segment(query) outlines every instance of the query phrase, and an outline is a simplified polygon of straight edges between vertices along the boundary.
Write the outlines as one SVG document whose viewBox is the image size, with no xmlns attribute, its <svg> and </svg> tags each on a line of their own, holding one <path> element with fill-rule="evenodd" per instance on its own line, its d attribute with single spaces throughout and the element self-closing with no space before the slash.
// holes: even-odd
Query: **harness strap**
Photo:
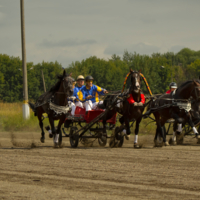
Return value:
<svg viewBox="0 0 200 200">
<path fill-rule="evenodd" d="M 150 96 L 152 96 L 152 93 L 147 81 L 143 74 L 140 73 L 140 74 L 144 81 L 147 88 L 149 92 Z"/>
</svg>

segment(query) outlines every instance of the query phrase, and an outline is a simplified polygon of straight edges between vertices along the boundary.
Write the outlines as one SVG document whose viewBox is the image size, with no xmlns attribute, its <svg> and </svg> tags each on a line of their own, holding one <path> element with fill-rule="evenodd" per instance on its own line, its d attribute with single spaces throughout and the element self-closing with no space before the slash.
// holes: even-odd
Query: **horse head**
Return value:
<svg viewBox="0 0 200 200">
<path fill-rule="evenodd" d="M 196 101 L 200 101 L 200 81 L 198 80 L 194 80 L 193 83 L 193 89 L 191 91 L 191 95 Z"/>
<path fill-rule="evenodd" d="M 134 93 L 139 93 L 140 91 L 141 85 L 141 81 L 140 70 L 139 72 L 137 71 L 133 71 L 131 68 L 130 73 L 131 71 L 130 77 L 131 75 L 131 88 Z"/>
<path fill-rule="evenodd" d="M 64 69 L 61 82 L 63 92 L 64 92 L 68 97 L 73 95 L 73 81 L 71 77 L 71 74 L 68 75 Z"/>
</svg>

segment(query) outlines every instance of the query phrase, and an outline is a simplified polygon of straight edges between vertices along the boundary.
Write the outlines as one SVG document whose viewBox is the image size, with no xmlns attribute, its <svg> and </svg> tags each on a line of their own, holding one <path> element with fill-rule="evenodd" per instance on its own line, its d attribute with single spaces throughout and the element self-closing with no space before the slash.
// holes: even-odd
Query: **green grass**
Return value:
<svg viewBox="0 0 200 200">
<path fill-rule="evenodd" d="M 30 113 L 30 117 L 28 120 L 24 120 L 22 114 L 22 103 L 0 103 L 0 131 L 39 131 L 40 129 L 37 117 L 35 117 L 33 112 L 31 110 Z M 48 124 L 48 120 L 44 120 L 44 124 L 46 125 Z"/>
<path fill-rule="evenodd" d="M 38 118 L 34 116 L 34 114 L 31 109 L 30 111 L 30 119 L 26 120 L 23 119 L 22 112 L 22 103 L 0 103 L 0 131 L 40 131 L 39 122 L 38 123 Z M 143 119 L 140 124 L 140 128 L 139 133 L 140 135 L 151 134 L 155 134 L 156 128 L 155 122 L 152 122 L 152 120 L 148 118 L 149 119 Z M 44 122 L 44 126 L 49 125 L 49 123 L 48 119 L 46 119 L 42 122 Z M 135 122 L 132 128 L 131 126 L 131 132 L 133 135 L 135 127 Z M 117 120 L 116 126 L 120 126 L 119 120 L 118 122 Z M 108 131 L 108 135 L 112 133 L 112 131 Z M 96 127 L 96 125 L 93 126 Z"/>
</svg>

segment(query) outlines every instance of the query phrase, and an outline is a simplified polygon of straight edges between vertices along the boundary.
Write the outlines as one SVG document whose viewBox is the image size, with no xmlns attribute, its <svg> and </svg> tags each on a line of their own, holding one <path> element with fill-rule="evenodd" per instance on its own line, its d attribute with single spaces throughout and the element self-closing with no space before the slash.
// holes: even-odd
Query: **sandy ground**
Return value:
<svg viewBox="0 0 200 200">
<path fill-rule="evenodd" d="M 68 137 L 64 139 L 64 148 L 53 148 L 52 141 L 48 137 L 43 145 L 39 142 L 40 133 L 23 132 L 5 133 L 0 133 L 0 199 L 82 199 L 173 199 L 200 199 L 200 146 L 195 144 L 195 139 L 190 136 L 185 140 L 184 145 L 159 148 L 153 148 L 153 136 L 140 136 L 139 139 L 143 146 L 141 149 L 133 149 L 133 135 L 130 141 L 125 141 L 123 148 L 109 148 L 108 145 L 104 148 L 99 147 L 96 142 L 93 147 L 84 147 L 80 145 L 77 149 L 70 148 Z"/>
</svg>

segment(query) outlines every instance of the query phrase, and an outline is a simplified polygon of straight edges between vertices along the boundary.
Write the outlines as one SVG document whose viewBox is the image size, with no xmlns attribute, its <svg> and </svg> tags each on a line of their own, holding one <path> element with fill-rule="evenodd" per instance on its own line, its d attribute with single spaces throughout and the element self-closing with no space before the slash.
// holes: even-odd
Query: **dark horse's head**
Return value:
<svg viewBox="0 0 200 200">
<path fill-rule="evenodd" d="M 65 94 L 67 97 L 68 95 L 68 97 L 73 95 L 73 79 L 71 77 L 71 73 L 70 75 L 66 73 L 66 71 L 64 70 L 62 75 L 58 75 L 57 78 L 60 80 L 49 90 L 55 93 Z"/>
<path fill-rule="evenodd" d="M 61 86 L 63 90 L 63 91 L 68 97 L 73 95 L 73 79 L 71 78 L 71 74 L 69 75 L 67 74 L 65 70 L 64 69 L 63 74 L 61 80 Z"/>
<path fill-rule="evenodd" d="M 199 101 L 200 99 L 200 80 L 189 80 L 191 81 L 187 81 L 182 84 L 181 85 L 176 91 L 175 96 L 180 99 L 182 98 L 183 99 L 189 99 L 191 96 L 195 101 Z"/>
<path fill-rule="evenodd" d="M 130 70 L 131 74 L 130 73 L 131 81 L 131 91 L 133 91 L 135 93 L 139 93 L 140 92 L 141 84 L 141 79 L 140 72 L 136 71 L 133 71 L 132 69 Z"/>
</svg>

